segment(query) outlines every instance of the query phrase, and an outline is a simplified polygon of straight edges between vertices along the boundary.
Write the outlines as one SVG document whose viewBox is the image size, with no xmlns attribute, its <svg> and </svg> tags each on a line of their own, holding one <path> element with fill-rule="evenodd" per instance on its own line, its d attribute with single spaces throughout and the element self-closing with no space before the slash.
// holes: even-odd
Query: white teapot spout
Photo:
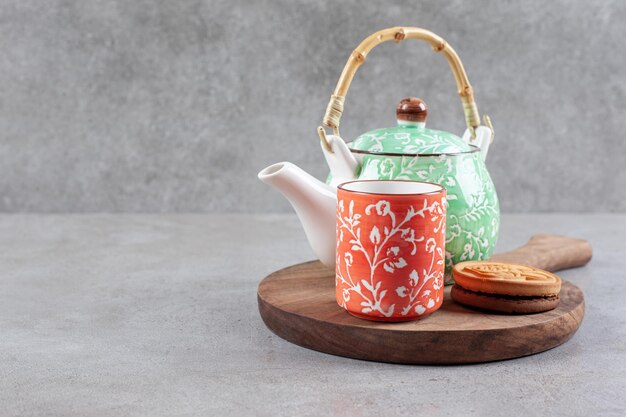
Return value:
<svg viewBox="0 0 626 417">
<path fill-rule="evenodd" d="M 345 182 L 357 179 L 357 172 L 359 167 L 359 163 L 341 137 L 333 135 L 326 136 L 321 129 L 320 133 L 321 147 L 323 152 L 331 174 L 331 178 L 330 185 L 334 187 Z"/>
<path fill-rule="evenodd" d="M 318 180 L 290 162 L 279 162 L 264 169 L 257 175 L 260 180 L 278 189 L 288 200 L 295 210 L 301 222 L 309 242 L 316 255 L 323 264 L 331 268 L 335 268 L 335 257 L 336 239 L 335 235 L 336 219 L 336 189 Z"/>
</svg>

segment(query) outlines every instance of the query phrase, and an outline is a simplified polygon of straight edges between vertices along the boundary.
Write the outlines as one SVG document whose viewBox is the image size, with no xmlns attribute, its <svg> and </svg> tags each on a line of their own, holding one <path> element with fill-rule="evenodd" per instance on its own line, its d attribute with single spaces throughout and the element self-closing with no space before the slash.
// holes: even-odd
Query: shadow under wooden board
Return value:
<svg viewBox="0 0 626 417">
<path fill-rule="evenodd" d="M 577 330 L 584 317 L 584 299 L 582 291 L 572 283 L 563 280 L 560 296 L 560 305 L 554 310 L 542 313 L 525 315 L 509 315 L 489 313 L 463 307 L 450 299 L 450 287 L 446 287 L 444 303 L 438 311 L 421 320 L 399 323 L 374 322 L 356 318 L 344 311 L 335 301 L 334 272 L 316 261 L 291 266 L 272 273 L 261 282 L 258 288 L 259 311 L 268 328 L 284 339 L 304 347 L 335 355 L 374 361 L 410 364 L 455 364 L 484 362 L 508 359 L 539 353 L 565 343 Z M 591 247 L 587 241 L 551 235 L 536 235 L 523 247 L 513 251 L 493 256 L 494 260 L 515 262 L 553 271 L 584 265 L 591 259 Z"/>
</svg>

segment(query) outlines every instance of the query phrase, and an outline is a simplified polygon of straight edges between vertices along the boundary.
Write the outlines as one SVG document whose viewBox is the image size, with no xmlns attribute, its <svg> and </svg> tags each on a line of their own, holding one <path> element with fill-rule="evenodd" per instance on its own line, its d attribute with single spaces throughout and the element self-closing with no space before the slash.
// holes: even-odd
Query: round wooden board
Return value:
<svg viewBox="0 0 626 417">
<path fill-rule="evenodd" d="M 526 356 L 548 350 L 565 342 L 577 331 L 584 316 L 584 299 L 582 291 L 570 282 L 562 281 L 561 302 L 557 309 L 543 313 L 527 315 L 514 315 L 492 314 L 466 308 L 450 300 L 450 287 L 446 287 L 444 303 L 440 310 L 421 320 L 401 323 L 383 323 L 364 320 L 353 317 L 336 304 L 334 290 L 334 273 L 317 261 L 313 261 L 296 265 L 274 272 L 263 280 L 258 287 L 258 301 L 260 313 L 266 325 L 277 335 L 300 346 L 335 355 L 374 361 L 409 364 L 453 364 L 487 362 Z"/>
</svg>

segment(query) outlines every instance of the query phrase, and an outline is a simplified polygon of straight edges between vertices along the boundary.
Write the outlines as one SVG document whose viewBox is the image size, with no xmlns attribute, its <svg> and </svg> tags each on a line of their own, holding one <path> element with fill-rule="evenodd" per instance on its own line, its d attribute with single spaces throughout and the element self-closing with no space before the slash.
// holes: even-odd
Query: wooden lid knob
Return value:
<svg viewBox="0 0 626 417">
<path fill-rule="evenodd" d="M 425 102 L 418 98 L 413 97 L 409 97 L 402 100 L 397 106 L 396 110 L 397 120 L 399 121 L 412 122 L 425 123 L 427 117 L 428 111 L 427 106 Z"/>
</svg>

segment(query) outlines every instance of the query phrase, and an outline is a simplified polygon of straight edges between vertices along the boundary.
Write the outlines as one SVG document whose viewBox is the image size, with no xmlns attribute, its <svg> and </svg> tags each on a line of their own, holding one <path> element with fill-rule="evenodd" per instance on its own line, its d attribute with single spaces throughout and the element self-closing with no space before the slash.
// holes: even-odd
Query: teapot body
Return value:
<svg viewBox="0 0 626 417">
<path fill-rule="evenodd" d="M 376 154 L 353 151 L 355 157 L 360 163 L 359 179 L 412 180 L 438 183 L 446 188 L 448 203 L 446 233 L 446 280 L 450 282 L 450 272 L 453 265 L 459 262 L 470 260 L 482 260 L 489 259 L 497 242 L 499 227 L 500 215 L 498 199 L 494 185 L 478 148 L 472 147 L 471 151 L 451 154 L 415 155 Z"/>
</svg>

